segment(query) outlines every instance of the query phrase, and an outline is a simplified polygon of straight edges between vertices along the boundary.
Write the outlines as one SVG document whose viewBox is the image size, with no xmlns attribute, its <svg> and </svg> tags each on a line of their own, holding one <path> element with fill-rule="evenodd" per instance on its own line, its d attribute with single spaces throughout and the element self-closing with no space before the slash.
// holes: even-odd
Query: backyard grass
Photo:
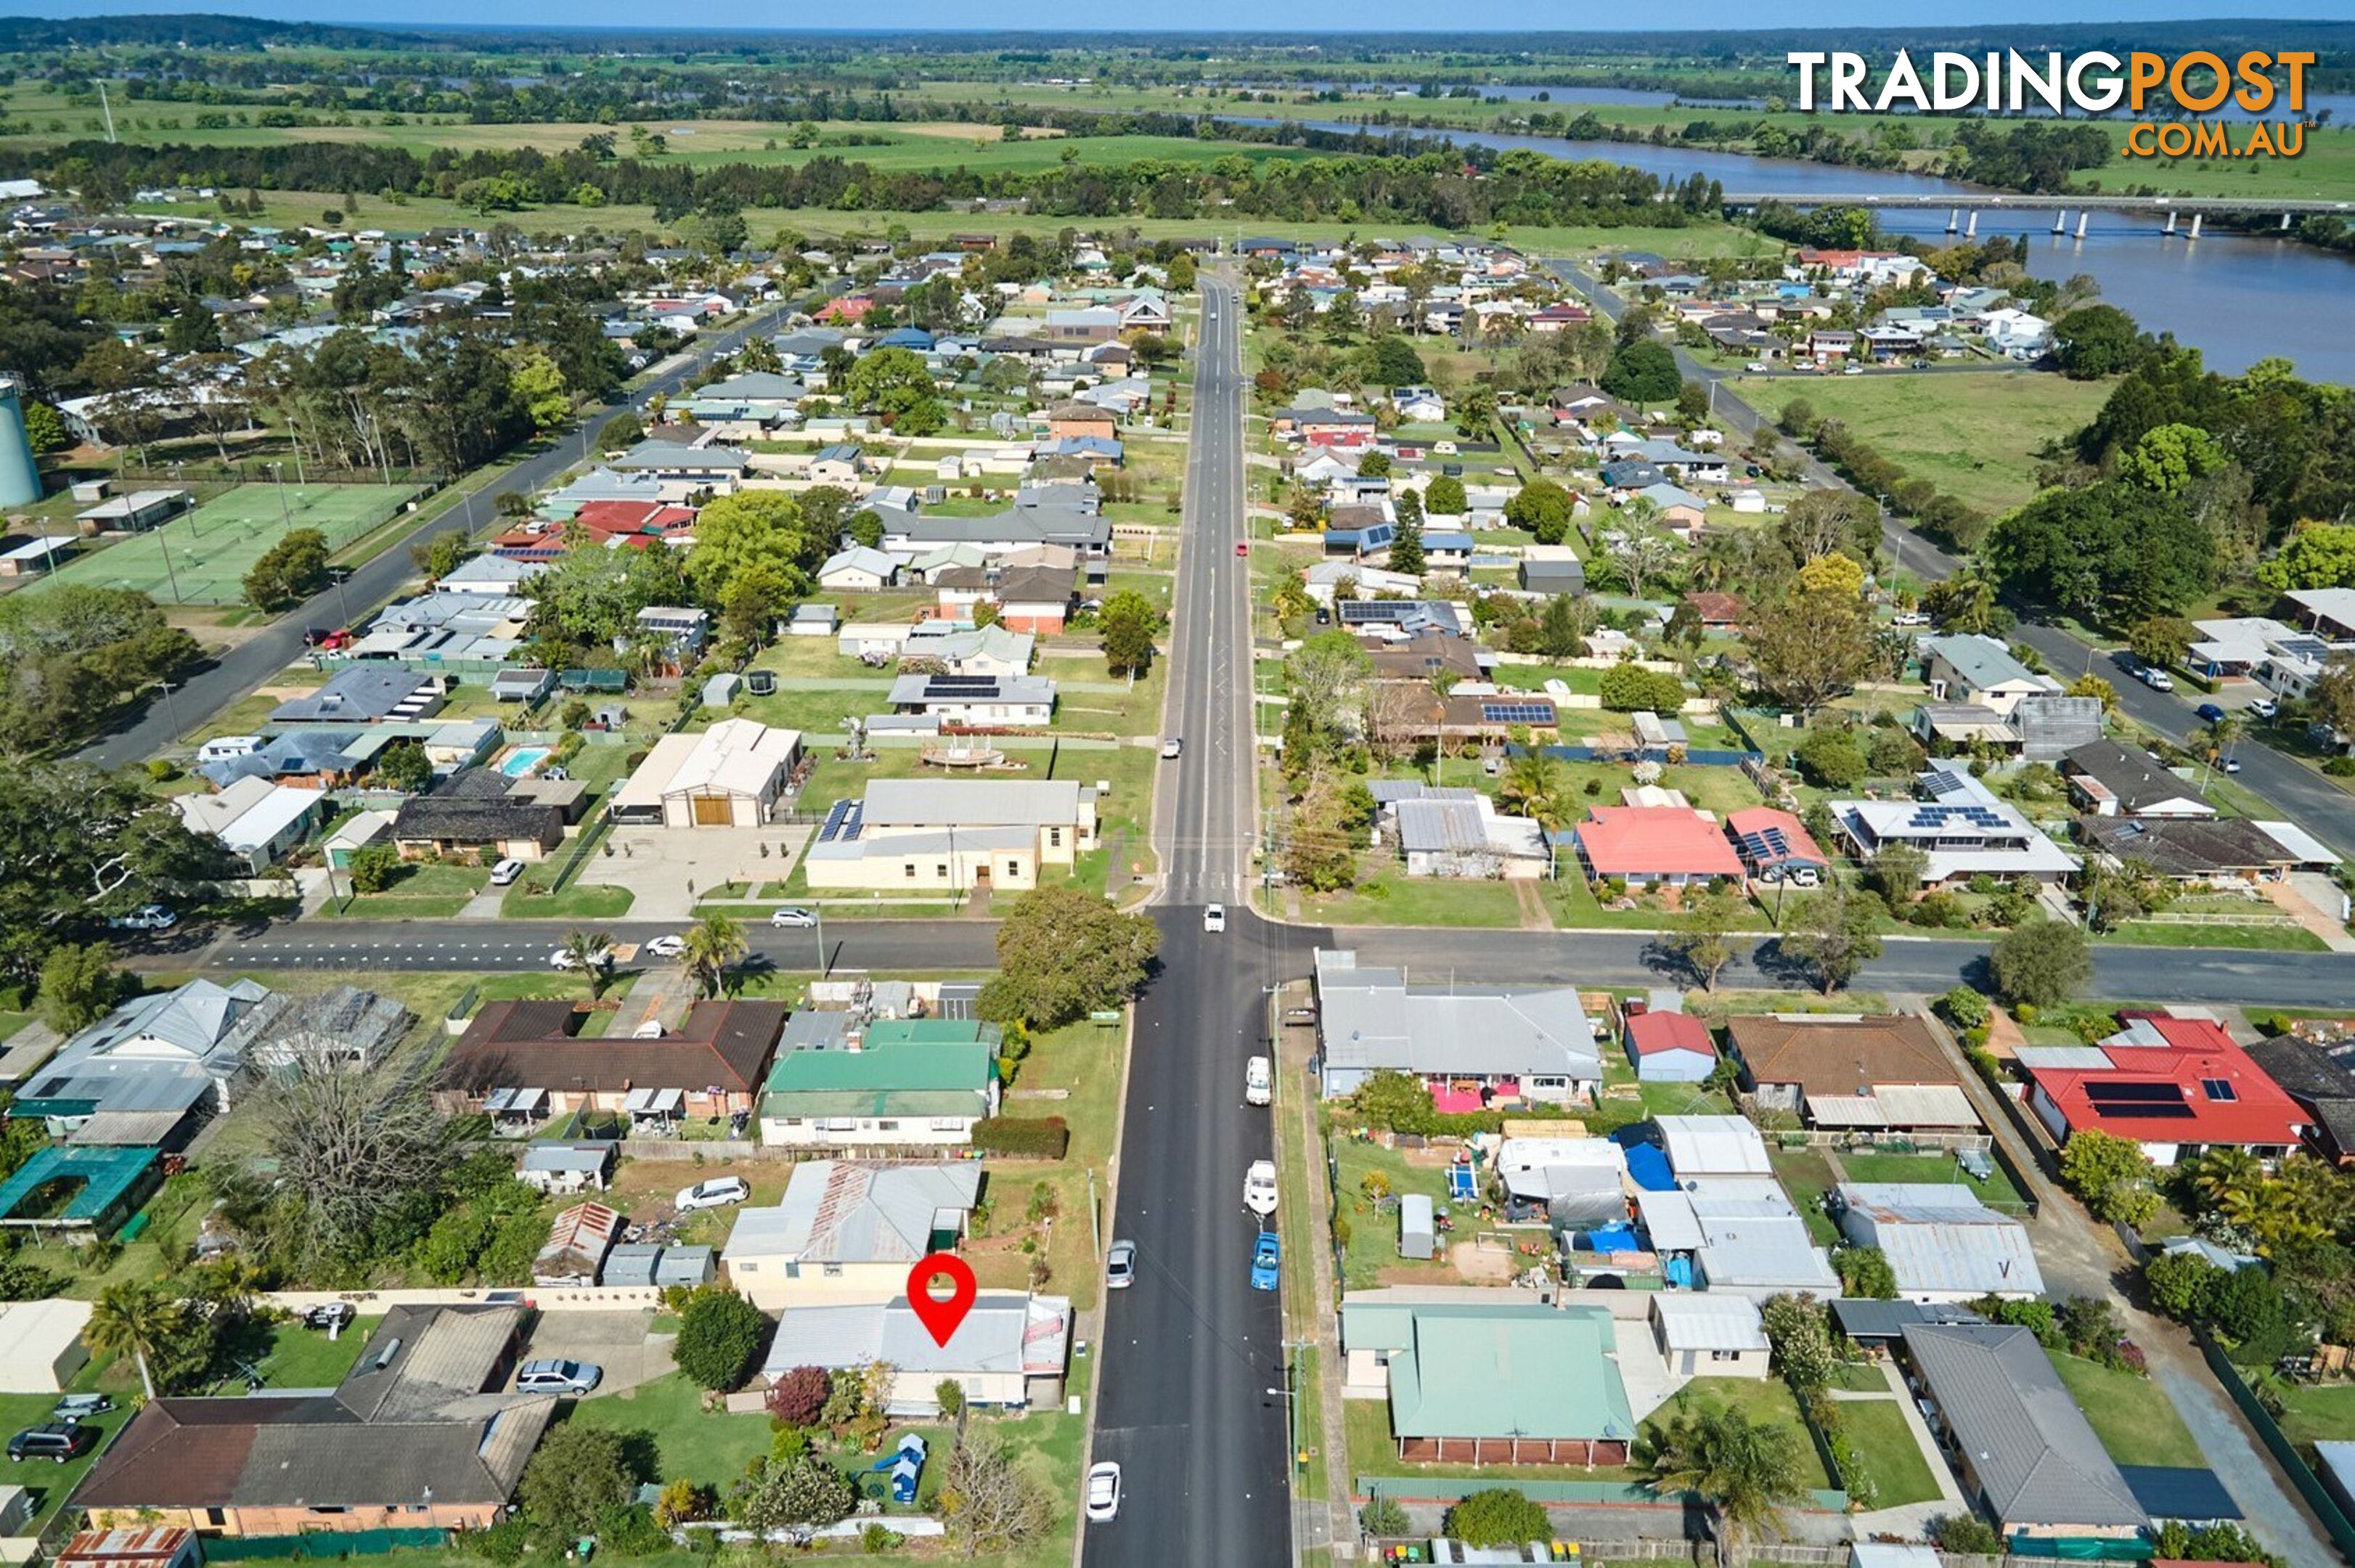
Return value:
<svg viewBox="0 0 2355 1568">
<path fill-rule="evenodd" d="M 1393 1199 L 1412 1193 L 1428 1196 L 1443 1205 L 1446 1200 L 1445 1176 L 1442 1168 L 1411 1166 L 1401 1153 L 1372 1143 L 1337 1136 L 1333 1145 L 1338 1170 L 1336 1203 L 1348 1231 L 1344 1251 L 1343 1290 L 1367 1289 L 1380 1285 L 1455 1283 L 1456 1275 L 1444 1255 L 1429 1260 L 1408 1260 L 1398 1253 L 1399 1221 L 1395 1204 L 1385 1213 L 1364 1192 L 1365 1179 L 1377 1173 L 1388 1182 L 1388 1195 Z"/>
<path fill-rule="evenodd" d="M 1770 1147 L 1770 1159 L 1774 1171 L 1805 1221 L 1811 1239 L 1823 1245 L 1837 1245 L 1842 1239 L 1835 1223 L 1823 1210 L 1822 1196 L 1838 1184 L 1829 1164 L 1821 1151 L 1813 1148 L 1785 1149 Z"/>
<path fill-rule="evenodd" d="M 1884 1508 L 1932 1501 L 1941 1495 L 1929 1463 L 1895 1399 L 1839 1401 L 1837 1407 L 1878 1490 L 1877 1506 Z"/>
<path fill-rule="evenodd" d="M 1821 417 L 1836 418 L 1884 458 L 1993 517 L 2033 496 L 2038 453 L 2050 443 L 2066 438 L 2092 421 L 2111 390 L 2106 381 L 2073 381 L 2057 374 L 2028 371 L 1883 373 L 1857 377 L 1739 378 L 1731 384 L 1754 408 L 1774 419 L 1790 400 L 1804 400 Z"/>
<path fill-rule="evenodd" d="M 1958 1184 L 1972 1189 L 1987 1206 L 2000 1210 L 2016 1210 L 2025 1207 L 2021 1197 L 1999 1164 L 1987 1181 L 1979 1181 L 1964 1172 L 1950 1155 L 1943 1153 L 1907 1154 L 1875 1151 L 1841 1152 L 1837 1156 L 1849 1181 L 1859 1183 L 1928 1183 Z"/>
<path fill-rule="evenodd" d="M 2085 1414 L 2111 1457 L 2118 1464 L 2195 1467 L 2207 1462 L 2172 1404 L 2156 1382 L 2128 1371 L 2113 1371 L 2064 1353 L 2053 1353 L 2051 1358 L 2069 1392 Z"/>
<path fill-rule="evenodd" d="M 83 1423 L 101 1429 L 101 1440 L 88 1455 L 61 1466 L 46 1462 L 29 1466 L 11 1466 L 9 1480 L 26 1487 L 33 1495 L 34 1512 L 23 1533 L 38 1534 L 125 1423 L 132 1418 L 129 1400 L 117 1396 L 118 1409 Z M 58 1397 L 55 1393 L 0 1394 L 0 1428 L 13 1433 L 48 1422 Z"/>
<path fill-rule="evenodd" d="M 722 1490 L 743 1475 L 748 1460 L 770 1453 L 773 1436 L 766 1414 L 732 1414 L 702 1409 L 702 1391 L 676 1371 L 638 1387 L 581 1401 L 572 1406 L 569 1420 L 625 1434 L 642 1434 L 652 1443 L 660 1475 L 665 1480 L 686 1478 Z"/>
<path fill-rule="evenodd" d="M 357 1359 L 370 1334 L 383 1318 L 380 1315 L 360 1317 L 333 1339 L 325 1331 L 307 1328 L 296 1320 L 274 1325 L 269 1350 L 256 1364 L 267 1386 L 274 1390 L 328 1388 L 339 1383 Z"/>
<path fill-rule="evenodd" d="M 2280 1424 L 2286 1435 L 2302 1449 L 2322 1441 L 2343 1441 L 2355 1436 L 2355 1384 L 2340 1383 L 2323 1386 L 2295 1384 L 2283 1387 Z"/>
</svg>

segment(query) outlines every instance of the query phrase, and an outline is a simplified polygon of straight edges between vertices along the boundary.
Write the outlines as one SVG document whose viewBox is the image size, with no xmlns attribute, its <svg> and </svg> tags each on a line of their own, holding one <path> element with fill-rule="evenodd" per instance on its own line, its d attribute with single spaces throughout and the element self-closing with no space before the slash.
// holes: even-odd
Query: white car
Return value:
<svg viewBox="0 0 2355 1568">
<path fill-rule="evenodd" d="M 1206 933 L 1223 933 L 1226 924 L 1226 915 L 1223 904 L 1212 903 L 1204 908 L 1203 927 Z"/>
<path fill-rule="evenodd" d="M 1745 363 L 1744 368 L 1745 371 L 1751 373 L 1763 373 L 1768 369 L 1767 364 L 1762 360 L 1753 360 Z"/>
<path fill-rule="evenodd" d="M 1115 1518 L 1119 1509 L 1122 1488 L 1122 1471 L 1118 1463 L 1107 1461 L 1093 1465 L 1087 1473 L 1085 1504 L 1085 1517 L 1092 1522 L 1108 1522 Z"/>
<path fill-rule="evenodd" d="M 686 944 L 683 935 L 672 933 L 655 937 L 643 944 L 641 951 L 647 955 L 659 957 L 675 958 L 684 955 Z"/>
<path fill-rule="evenodd" d="M 1862 366 L 1851 363 L 1847 366 L 1842 373 L 1848 376 L 1859 376 L 1865 373 Z"/>
<path fill-rule="evenodd" d="M 1181 738 L 1173 737 L 1165 740 L 1161 744 L 1160 756 L 1165 760 L 1175 760 L 1182 754 L 1183 742 Z"/>
<path fill-rule="evenodd" d="M 2155 667 L 2142 665 L 2135 672 L 2137 678 L 2151 689 L 2162 692 L 2170 692 L 2174 690 L 2174 682 L 2167 672 Z"/>
<path fill-rule="evenodd" d="M 2259 699 L 2249 703 L 2246 709 L 2247 714 L 2261 720 L 2270 720 L 2277 717 L 2279 710 L 2277 702 L 2270 699 Z"/>
<path fill-rule="evenodd" d="M 808 909 L 789 906 L 780 908 L 773 912 L 770 921 L 772 927 L 803 929 L 814 928 L 817 923 L 817 915 Z"/>
<path fill-rule="evenodd" d="M 580 957 L 568 948 L 559 948 L 550 953 L 549 965 L 555 970 L 569 972 L 580 968 Z M 610 967 L 615 960 L 612 948 L 601 948 L 590 955 L 590 961 L 600 968 Z"/>
<path fill-rule="evenodd" d="M 489 880 L 492 885 L 503 887 L 510 885 L 518 880 L 526 869 L 524 861 L 514 859 L 503 859 L 494 867 Z"/>
<path fill-rule="evenodd" d="M 1252 1162 L 1247 1170 L 1244 1185 L 1244 1202 L 1247 1209 L 1254 1214 L 1263 1217 L 1273 1214 L 1278 1203 L 1275 1166 L 1273 1161 L 1262 1159 Z"/>
<path fill-rule="evenodd" d="M 125 914 L 111 918 L 107 923 L 112 928 L 153 932 L 167 931 L 178 923 L 178 915 L 168 907 L 158 903 L 150 903 Z"/>
<path fill-rule="evenodd" d="M 675 1207 L 682 1214 L 745 1201 L 750 1196 L 750 1186 L 743 1178 L 731 1176 L 709 1179 L 679 1190 L 675 1197 Z"/>
</svg>

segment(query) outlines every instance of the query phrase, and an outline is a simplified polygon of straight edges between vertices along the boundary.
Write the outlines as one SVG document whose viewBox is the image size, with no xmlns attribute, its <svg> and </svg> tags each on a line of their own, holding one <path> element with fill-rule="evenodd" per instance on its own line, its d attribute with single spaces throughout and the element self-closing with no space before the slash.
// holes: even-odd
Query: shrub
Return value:
<svg viewBox="0 0 2355 1568">
<path fill-rule="evenodd" d="M 775 1421 L 793 1427 L 805 1427 L 815 1424 L 820 1418 L 831 1392 L 831 1381 L 826 1370 L 813 1365 L 794 1368 L 776 1380 L 766 1395 L 766 1407 Z"/>
<path fill-rule="evenodd" d="M 529 1541 L 529 1525 L 519 1517 L 510 1517 L 485 1529 L 461 1532 L 455 1539 L 462 1550 L 494 1563 L 505 1565 L 518 1563 L 524 1555 Z"/>
<path fill-rule="evenodd" d="M 1680 710 L 1686 695 L 1682 678 L 1671 673 L 1648 670 L 1631 663 L 1623 663 L 1604 671 L 1599 680 L 1599 690 L 1604 708 L 1619 712 L 1650 711 L 1673 715 Z"/>
<path fill-rule="evenodd" d="M 1552 1529 L 1545 1509 L 1517 1488 L 1493 1488 L 1470 1493 L 1446 1510 L 1444 1533 L 1475 1546 L 1509 1545 L 1550 1540 Z"/>
<path fill-rule="evenodd" d="M 1799 768 L 1809 783 L 1822 788 L 1849 789 L 1861 783 L 1868 772 L 1868 757 L 1852 734 L 1845 729 L 1826 728 L 1811 731 L 1796 752 Z"/>
<path fill-rule="evenodd" d="M 971 1146 L 978 1153 L 1018 1157 L 1059 1159 L 1065 1156 L 1070 1139 L 1068 1125 L 1060 1115 L 1038 1118 L 990 1116 L 974 1125 Z"/>
<path fill-rule="evenodd" d="M 651 1509 L 642 1505 L 624 1505 L 605 1509 L 599 1520 L 599 1549 L 624 1558 L 650 1556 L 668 1552 L 675 1545 L 666 1530 L 656 1521 Z"/>
<path fill-rule="evenodd" d="M 1366 1534 L 1379 1538 L 1403 1537 L 1411 1532 L 1412 1522 L 1404 1508 L 1393 1499 L 1377 1496 L 1359 1510 L 1359 1524 Z"/>
<path fill-rule="evenodd" d="M 769 1321 L 757 1307 L 732 1290 L 716 1288 L 698 1291 L 685 1307 L 673 1354 L 678 1368 L 701 1388 L 715 1392 L 731 1392 L 742 1384 L 767 1342 Z"/>
<path fill-rule="evenodd" d="M 1975 1029 L 1988 1024 L 1992 1008 L 1987 997 L 1970 987 L 1958 985 L 1941 997 L 1937 1003 L 1938 1011 L 1955 1028 L 1966 1030 Z"/>
<path fill-rule="evenodd" d="M 1996 1556 L 2004 1552 L 2004 1541 L 1993 1527 L 1973 1514 L 1941 1517 L 1933 1523 L 1931 1532 L 1936 1544 L 1942 1551 L 1955 1555 Z"/>
</svg>

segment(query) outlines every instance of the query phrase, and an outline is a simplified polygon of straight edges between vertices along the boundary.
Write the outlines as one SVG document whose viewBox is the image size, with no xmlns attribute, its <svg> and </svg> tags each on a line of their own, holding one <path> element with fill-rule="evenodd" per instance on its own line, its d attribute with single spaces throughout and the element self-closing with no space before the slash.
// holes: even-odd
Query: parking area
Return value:
<svg viewBox="0 0 2355 1568">
<path fill-rule="evenodd" d="M 594 1398 L 648 1382 L 673 1371 L 672 1346 L 675 1335 L 651 1332 L 655 1315 L 651 1309 L 620 1310 L 563 1310 L 542 1312 L 531 1330 L 522 1360 L 565 1360 L 599 1365 L 603 1374 Z"/>
<path fill-rule="evenodd" d="M 760 827 L 615 827 L 602 849 L 582 865 L 580 884 L 626 887 L 634 894 L 630 913 L 632 920 L 692 921 L 697 901 L 715 889 L 737 883 L 753 890 L 788 878 L 813 830 L 807 824 Z"/>
</svg>

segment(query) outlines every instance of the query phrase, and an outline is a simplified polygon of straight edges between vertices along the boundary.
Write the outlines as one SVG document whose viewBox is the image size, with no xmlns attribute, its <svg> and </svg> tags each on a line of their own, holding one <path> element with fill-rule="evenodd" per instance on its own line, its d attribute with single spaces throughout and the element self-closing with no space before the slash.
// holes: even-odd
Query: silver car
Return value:
<svg viewBox="0 0 2355 1568">
<path fill-rule="evenodd" d="M 602 1368 L 592 1364 L 559 1360 L 542 1360 L 526 1363 L 517 1372 L 515 1390 L 519 1392 L 545 1392 L 576 1396 L 584 1395 L 594 1390 L 602 1380 Z"/>
<path fill-rule="evenodd" d="M 1105 1283 L 1108 1289 L 1126 1289 L 1134 1284 L 1136 1276 L 1137 1246 L 1132 1240 L 1116 1240 L 1107 1253 Z"/>
</svg>

